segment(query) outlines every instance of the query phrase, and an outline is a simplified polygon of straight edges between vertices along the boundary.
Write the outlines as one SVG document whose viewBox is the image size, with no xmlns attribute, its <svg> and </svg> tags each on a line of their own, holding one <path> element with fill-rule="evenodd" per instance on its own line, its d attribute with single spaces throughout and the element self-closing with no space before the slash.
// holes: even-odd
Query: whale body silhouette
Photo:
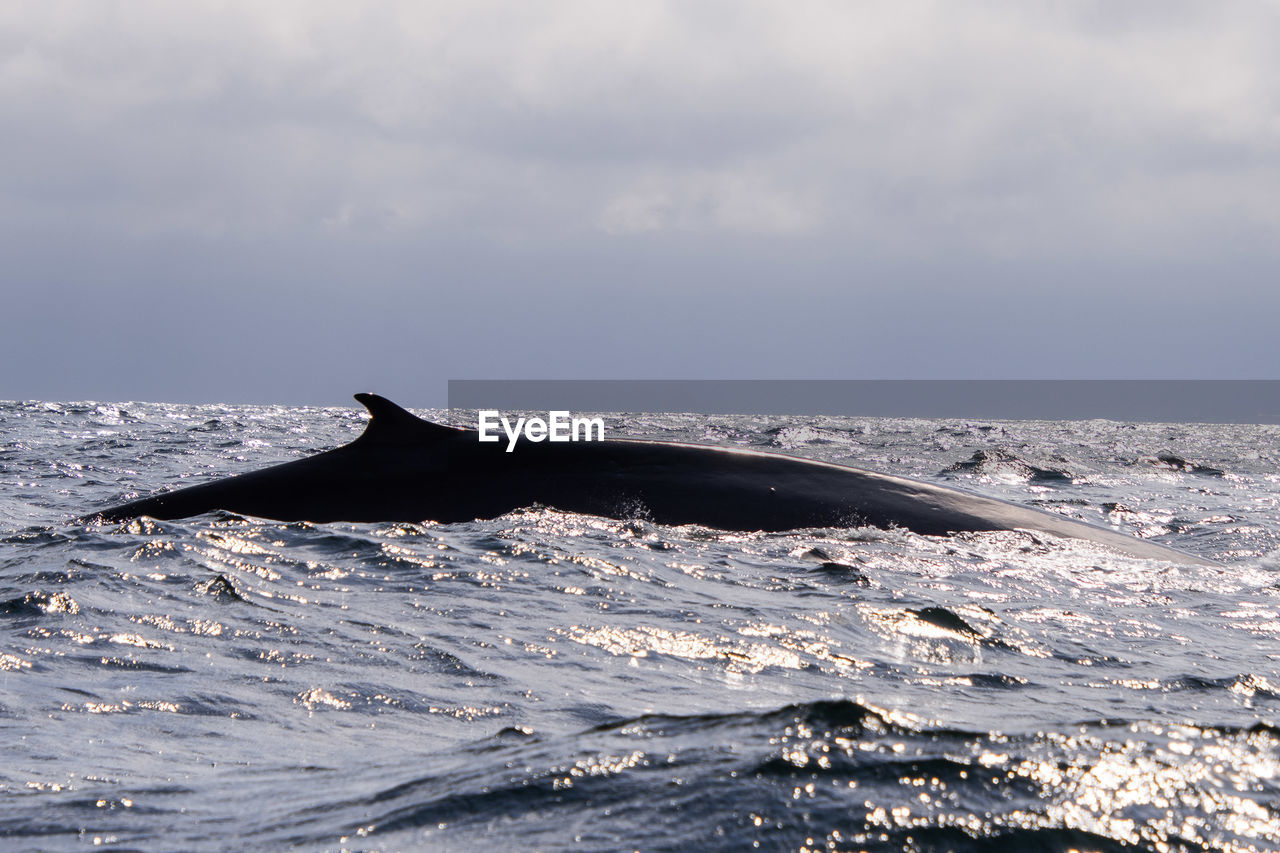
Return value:
<svg viewBox="0 0 1280 853">
<path fill-rule="evenodd" d="M 587 442 L 522 442 L 509 454 L 505 442 L 479 442 L 479 432 L 430 423 L 375 394 L 356 394 L 372 416 L 363 433 L 349 444 L 300 460 L 149 497 L 96 512 L 93 517 L 109 521 L 148 516 L 165 521 L 220 510 L 281 521 L 356 522 L 431 521 L 449 523 L 492 518 L 522 507 L 542 505 L 562 510 L 618 518 L 642 517 L 659 524 L 696 524 L 733 531 L 777 531 L 812 527 L 897 526 L 925 535 L 1021 529 L 1098 543 L 1130 556 L 1183 563 L 1214 564 L 1210 560 L 1048 512 L 955 489 L 826 462 L 768 452 L 624 438 Z"/>
</svg>

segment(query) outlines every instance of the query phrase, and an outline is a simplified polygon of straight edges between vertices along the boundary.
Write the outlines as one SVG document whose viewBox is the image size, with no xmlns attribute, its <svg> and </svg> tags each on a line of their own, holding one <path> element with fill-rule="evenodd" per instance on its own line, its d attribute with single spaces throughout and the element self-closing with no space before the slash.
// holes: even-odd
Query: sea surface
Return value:
<svg viewBox="0 0 1280 853">
<path fill-rule="evenodd" d="M 1263 851 L 1280 846 L 1280 427 L 1173 424 L 652 415 L 608 417 L 608 433 L 757 448 L 808 456 L 968 489 L 1128 531 L 1221 563 L 1193 567 L 1122 557 L 1093 544 L 1016 532 L 927 538 L 903 530 L 824 529 L 744 534 L 527 509 L 495 519 L 448 525 L 280 523 L 219 513 L 179 521 L 85 524 L 77 516 L 136 496 L 301 457 L 353 439 L 365 425 L 358 408 L 23 402 L 0 406 L 0 850 L 312 850 Z"/>
</svg>

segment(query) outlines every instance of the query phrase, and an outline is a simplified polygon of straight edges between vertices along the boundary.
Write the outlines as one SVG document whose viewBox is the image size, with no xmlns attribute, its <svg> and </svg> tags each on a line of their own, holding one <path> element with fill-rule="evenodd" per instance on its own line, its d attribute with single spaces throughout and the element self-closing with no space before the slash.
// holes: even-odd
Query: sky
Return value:
<svg viewBox="0 0 1280 853">
<path fill-rule="evenodd" d="M 9 0 L 0 6 L 0 399 L 344 404 L 356 390 L 375 390 L 408 405 L 443 405 L 449 378 L 993 379 L 1277 378 L 1280 359 L 1280 3 L 1269 0 L 830 2 L 484 2 L 199 2 Z"/>
</svg>

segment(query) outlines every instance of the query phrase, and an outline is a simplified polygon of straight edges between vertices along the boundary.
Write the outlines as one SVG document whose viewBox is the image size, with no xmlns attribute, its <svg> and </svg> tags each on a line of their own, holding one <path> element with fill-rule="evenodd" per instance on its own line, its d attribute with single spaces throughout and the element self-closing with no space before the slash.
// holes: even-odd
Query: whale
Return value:
<svg viewBox="0 0 1280 853">
<path fill-rule="evenodd" d="M 934 537 L 967 532 L 1022 530 L 1095 543 L 1131 557 L 1180 563 L 1215 565 L 1212 561 L 1127 534 L 1038 509 L 939 485 L 833 463 L 767 451 L 627 438 L 564 442 L 523 442 L 511 452 L 502 442 L 481 441 L 479 431 L 429 422 L 376 393 L 355 394 L 370 416 L 362 433 L 350 443 L 306 458 L 155 495 L 93 512 L 85 517 L 108 523 L 146 516 L 162 521 L 191 517 L 219 510 L 285 522 L 436 522 L 446 524 L 494 518 L 519 509 L 537 506 L 618 519 L 640 518 L 667 526 L 692 524 L 729 531 L 781 531 L 810 528 L 895 527 Z"/>
</svg>

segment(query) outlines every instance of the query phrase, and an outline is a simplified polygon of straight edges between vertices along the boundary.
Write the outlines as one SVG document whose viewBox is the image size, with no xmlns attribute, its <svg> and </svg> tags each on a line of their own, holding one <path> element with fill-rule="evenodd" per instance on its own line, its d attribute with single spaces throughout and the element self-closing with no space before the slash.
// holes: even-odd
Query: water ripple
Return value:
<svg viewBox="0 0 1280 853">
<path fill-rule="evenodd" d="M 363 425 L 351 409 L 131 404 L 0 404 L 6 430 L 0 503 L 11 523 L 0 533 L 0 724 L 8 748 L 0 773 L 0 833 L 14 849 L 67 849 L 93 843 L 115 849 L 509 849 L 1070 850 L 1272 850 L 1280 847 L 1280 581 L 1279 431 L 1274 428 L 889 419 L 613 417 L 609 428 L 683 440 L 721 439 L 949 483 L 1119 528 L 1225 561 L 1223 567 L 1172 566 L 1125 558 L 1085 543 L 1016 531 L 935 537 L 865 528 L 751 534 L 596 518 L 536 506 L 472 524 L 287 524 L 221 513 L 183 521 L 73 522 L 89 509 L 166 486 L 299 457 L 351 439 Z"/>
</svg>

